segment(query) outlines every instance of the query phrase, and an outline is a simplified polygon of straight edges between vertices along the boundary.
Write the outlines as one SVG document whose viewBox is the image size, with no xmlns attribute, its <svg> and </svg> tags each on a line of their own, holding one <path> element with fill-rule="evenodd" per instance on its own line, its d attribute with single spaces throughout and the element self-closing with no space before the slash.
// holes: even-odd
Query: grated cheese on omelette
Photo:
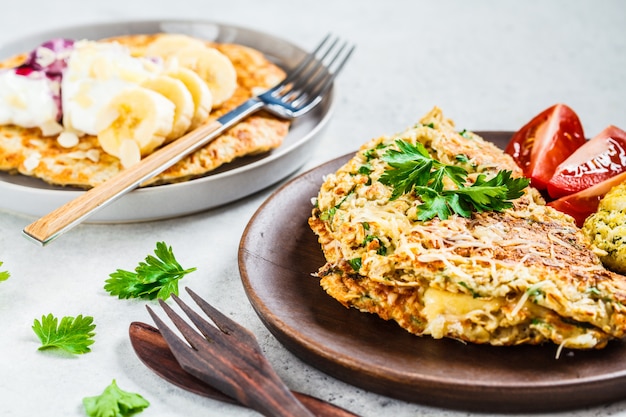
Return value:
<svg viewBox="0 0 626 417">
<path fill-rule="evenodd" d="M 551 341 L 562 348 L 586 349 L 604 347 L 611 339 L 623 337 L 626 330 L 626 277 L 606 270 L 571 217 L 546 206 L 536 189 L 527 188 L 523 196 L 513 202 L 513 207 L 502 212 L 473 213 L 469 219 L 455 214 L 445 219 L 417 220 L 417 208 L 422 202 L 414 192 L 390 201 L 392 189 L 378 181 L 388 165 L 381 158 L 387 149 L 396 149 L 395 140 L 400 139 L 413 144 L 420 141 L 434 158 L 444 163 L 460 165 L 474 178 L 481 173 L 491 176 L 504 169 L 512 171 L 515 178 L 523 175 L 511 158 L 493 144 L 470 132 L 457 132 L 452 121 L 444 117 L 439 108 L 435 108 L 418 123 L 402 132 L 373 139 L 363 145 L 353 158 L 336 172 L 326 177 L 317 197 L 309 224 L 318 237 L 327 262 L 317 272 L 322 287 L 343 305 L 379 315 L 382 319 L 395 321 L 404 329 L 414 334 L 496 345 L 538 344 Z M 369 170 L 359 169 L 367 163 Z"/>
</svg>

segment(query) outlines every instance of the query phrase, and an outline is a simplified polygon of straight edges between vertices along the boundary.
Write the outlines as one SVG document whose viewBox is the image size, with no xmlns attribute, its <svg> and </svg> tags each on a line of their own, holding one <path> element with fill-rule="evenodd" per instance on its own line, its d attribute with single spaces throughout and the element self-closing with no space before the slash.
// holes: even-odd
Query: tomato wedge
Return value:
<svg viewBox="0 0 626 417">
<path fill-rule="evenodd" d="M 597 211 L 599 203 L 606 193 L 616 186 L 626 180 L 626 172 L 625 172 L 609 178 L 588 188 L 582 190 L 576 193 L 565 196 L 553 201 L 549 202 L 548 205 L 560 211 L 570 215 L 576 220 L 577 226 L 582 227 L 586 218 Z"/>
<path fill-rule="evenodd" d="M 575 112 L 567 105 L 558 103 L 541 112 L 515 133 L 505 150 L 506 153 L 510 154 L 523 171 L 525 176 L 531 179 L 531 183 L 536 189 L 545 190 L 557 166 L 586 142 L 581 122 Z"/>
<path fill-rule="evenodd" d="M 547 191 L 552 198 L 557 198 L 577 192 L 606 180 L 614 176 L 626 171 L 626 132 L 613 125 L 609 126 L 577 150 L 557 167 L 552 179 L 548 182 Z"/>
</svg>

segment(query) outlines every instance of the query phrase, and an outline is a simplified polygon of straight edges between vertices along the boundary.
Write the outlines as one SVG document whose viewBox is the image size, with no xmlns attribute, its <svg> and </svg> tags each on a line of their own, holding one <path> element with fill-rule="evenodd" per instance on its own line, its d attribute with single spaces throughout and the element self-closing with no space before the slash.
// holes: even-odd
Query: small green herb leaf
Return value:
<svg viewBox="0 0 626 417">
<path fill-rule="evenodd" d="M 174 255 L 172 249 L 163 242 L 157 242 L 155 252 L 156 256 L 149 255 L 145 258 L 145 262 L 140 262 L 133 272 L 119 269 L 112 273 L 103 288 L 111 294 L 120 298 L 167 299 L 171 293 L 178 295 L 178 281 L 187 274 L 196 270 L 196 268 L 185 269 L 179 264 Z"/>
<path fill-rule="evenodd" d="M 348 193 L 347 195 L 342 198 L 340 202 L 333 207 L 325 211 L 320 214 L 319 218 L 324 221 L 328 221 L 332 220 L 332 219 L 336 213 L 336 212 L 340 207 L 354 191 L 354 186 Z"/>
<path fill-rule="evenodd" d="M 361 166 L 360 166 L 358 170 L 358 173 L 364 175 L 368 175 L 372 173 L 373 169 L 371 165 L 369 164 L 365 164 Z"/>
<path fill-rule="evenodd" d="M 362 265 L 362 260 L 359 256 L 359 258 L 355 258 L 348 260 L 348 262 L 354 271 L 358 272 L 360 269 Z"/>
<path fill-rule="evenodd" d="M 98 396 L 88 397 L 83 398 L 83 404 L 86 414 L 90 417 L 126 417 L 134 415 L 142 411 L 150 405 L 148 401 L 138 394 L 125 391 L 118 387 L 114 379 L 111 384 Z"/>
<path fill-rule="evenodd" d="M 10 277 L 10 273 L 7 271 L 0 271 L 0 281 L 4 281 L 8 279 Z M 2 266 L 3 262 L 0 262 L 0 266 Z"/>
<path fill-rule="evenodd" d="M 382 256 L 386 255 L 387 251 L 387 249 L 379 237 L 374 235 L 367 235 L 362 243 L 362 246 L 367 246 L 368 243 L 374 240 L 378 242 L 379 246 L 376 252 L 377 254 Z"/>
<path fill-rule="evenodd" d="M 41 350 L 55 348 L 61 349 L 74 354 L 82 354 L 90 351 L 89 346 L 94 343 L 93 339 L 95 326 L 93 323 L 93 317 L 79 315 L 75 318 L 69 316 L 63 317 L 59 323 L 58 319 L 51 314 L 42 317 L 41 321 L 35 319 L 32 327 L 42 344 L 38 349 Z"/>
<path fill-rule="evenodd" d="M 411 192 L 414 186 L 426 186 L 430 179 L 430 172 L 433 166 L 433 162 L 424 146 L 420 142 L 415 145 L 403 141 L 399 140 L 395 142 L 401 151 L 390 149 L 382 156 L 382 160 L 394 169 L 384 171 L 380 178 L 380 182 L 386 185 L 393 186 L 391 200 L 396 199 L 402 195 Z"/>
<path fill-rule="evenodd" d="M 437 217 L 445 220 L 452 214 L 469 217 L 472 211 L 501 211 L 512 206 L 511 200 L 518 198 L 523 195 L 523 189 L 528 186 L 529 180 L 525 178 L 511 178 L 512 171 L 501 170 L 492 178 L 487 180 L 485 175 L 479 175 L 473 184 L 466 186 L 468 172 L 460 166 L 445 164 L 432 158 L 422 144 L 418 143 L 414 145 L 399 140 L 395 142 L 400 150 L 389 150 L 381 157 L 390 167 L 380 176 L 380 182 L 392 188 L 391 200 L 396 199 L 402 195 L 415 191 L 421 198 L 422 204 L 418 206 L 418 220 L 424 221 Z M 452 189 L 445 189 L 444 179 L 452 181 L 456 188 Z"/>
</svg>

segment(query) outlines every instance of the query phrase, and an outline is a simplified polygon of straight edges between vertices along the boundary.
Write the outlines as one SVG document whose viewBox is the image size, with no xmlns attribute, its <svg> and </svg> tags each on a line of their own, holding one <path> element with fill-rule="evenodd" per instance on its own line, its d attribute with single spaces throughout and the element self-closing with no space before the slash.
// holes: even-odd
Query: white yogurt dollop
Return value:
<svg viewBox="0 0 626 417">
<path fill-rule="evenodd" d="M 47 134 L 53 134 L 60 133 L 55 128 L 60 126 L 57 122 L 59 110 L 55 96 L 58 97 L 59 91 L 58 82 L 51 80 L 42 72 L 34 71 L 27 75 L 18 74 L 14 69 L 0 71 L 0 125 L 12 124 L 28 128 L 39 127 Z"/>
</svg>

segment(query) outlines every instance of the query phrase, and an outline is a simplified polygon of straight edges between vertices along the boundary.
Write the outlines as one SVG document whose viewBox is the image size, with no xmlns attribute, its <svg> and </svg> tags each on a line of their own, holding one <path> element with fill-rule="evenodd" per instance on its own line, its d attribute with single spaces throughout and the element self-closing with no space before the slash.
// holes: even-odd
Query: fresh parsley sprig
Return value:
<svg viewBox="0 0 626 417">
<path fill-rule="evenodd" d="M 125 391 L 119 388 L 115 380 L 98 396 L 88 397 L 83 398 L 83 404 L 86 414 L 91 417 L 125 417 L 135 415 L 142 411 L 151 404 L 139 394 Z"/>
<path fill-rule="evenodd" d="M 43 315 L 41 321 L 35 319 L 32 327 L 42 344 L 38 349 L 42 350 L 55 348 L 64 350 L 70 353 L 79 354 L 90 352 L 90 345 L 94 343 L 93 337 L 95 336 L 94 330 L 96 326 L 93 323 L 93 317 L 78 315 L 77 317 L 65 316 L 60 321 L 50 313 L 47 316 Z"/>
<path fill-rule="evenodd" d="M 528 186 L 529 180 L 525 178 L 511 178 L 511 171 L 501 170 L 488 181 L 484 174 L 479 175 L 473 184 L 467 185 L 468 172 L 462 167 L 443 163 L 431 157 L 425 147 L 419 142 L 414 145 L 398 139 L 395 143 L 399 150 L 390 149 L 381 157 L 390 167 L 380 177 L 380 182 L 392 188 L 391 200 L 397 199 L 402 195 L 414 191 L 422 198 L 422 204 L 417 207 L 418 220 L 424 221 L 437 217 L 446 220 L 452 213 L 468 218 L 473 211 L 481 212 L 488 211 L 501 211 L 512 206 L 511 200 L 523 196 L 523 189 Z M 444 181 L 447 177 L 457 188 L 445 189 Z"/>
<path fill-rule="evenodd" d="M 107 279 L 104 289 L 112 295 L 117 296 L 121 299 L 134 298 L 153 299 L 157 298 L 166 299 L 173 293 L 178 295 L 178 281 L 187 274 L 196 270 L 196 268 L 185 269 L 179 264 L 174 255 L 172 249 L 163 242 L 156 242 L 155 256 L 149 255 L 145 258 L 145 262 L 140 262 L 134 272 L 118 269 Z"/>
<path fill-rule="evenodd" d="M 4 281 L 8 279 L 10 277 L 10 273 L 7 271 L 0 271 L 0 281 Z M 2 264 L 4 263 L 0 261 L 0 266 L 4 265 Z"/>
</svg>

